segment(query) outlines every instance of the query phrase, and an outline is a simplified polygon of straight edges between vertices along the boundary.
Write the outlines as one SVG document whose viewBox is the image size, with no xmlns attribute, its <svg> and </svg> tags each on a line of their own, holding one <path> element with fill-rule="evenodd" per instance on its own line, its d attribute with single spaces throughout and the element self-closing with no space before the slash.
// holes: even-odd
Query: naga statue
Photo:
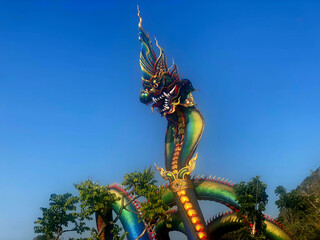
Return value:
<svg viewBox="0 0 320 240">
<path fill-rule="evenodd" d="M 160 223 L 154 229 L 150 229 L 139 239 L 169 239 L 169 231 L 179 231 L 185 234 L 189 240 L 218 239 L 227 232 L 236 230 L 243 226 L 243 221 L 238 219 L 235 214 L 240 207 L 236 200 L 233 185 L 230 181 L 214 177 L 191 177 L 190 173 L 194 170 L 197 158 L 195 151 L 200 140 L 204 129 L 204 120 L 194 101 L 192 94 L 195 90 L 190 80 L 179 78 L 177 66 L 173 63 L 172 67 L 168 69 L 165 51 L 155 41 L 160 53 L 157 58 L 149 36 L 142 26 L 142 19 L 138 9 L 139 25 L 139 39 L 141 43 L 140 62 L 142 73 L 142 83 L 143 89 L 140 94 L 140 101 L 147 105 L 152 104 L 152 112 L 154 108 L 168 121 L 165 140 L 165 169 L 155 166 L 162 177 L 170 182 L 166 187 L 166 191 L 162 198 L 168 206 L 173 207 L 170 213 L 172 217 L 172 226 L 169 230 L 165 225 Z M 128 210 L 123 210 L 120 217 L 124 230 L 128 232 L 127 239 L 134 240 L 139 236 L 145 227 L 135 212 L 141 214 L 139 202 L 135 200 L 129 205 Z M 269 240 L 288 240 L 293 239 L 282 225 L 275 219 L 265 216 L 266 229 L 265 234 Z M 206 200 L 218 202 L 230 208 L 230 211 L 214 217 L 206 222 L 203 216 L 198 200 Z M 109 189 L 118 196 L 126 196 L 128 203 L 132 198 L 121 185 L 113 184 Z M 120 200 L 113 205 L 113 210 L 118 214 L 120 210 Z M 98 228 L 102 226 L 101 217 L 97 221 Z"/>
<path fill-rule="evenodd" d="M 162 177 L 170 182 L 169 188 L 173 194 L 183 222 L 187 236 L 191 239 L 207 239 L 207 231 L 205 221 L 199 206 L 195 190 L 190 178 L 190 174 L 194 168 L 197 157 L 192 158 L 203 132 L 204 126 L 204 120 L 200 112 L 195 106 L 192 94 L 195 90 L 189 80 L 185 79 L 180 79 L 177 66 L 174 63 L 170 70 L 167 65 L 166 55 L 163 49 L 159 46 L 156 40 L 156 44 L 160 51 L 158 59 L 153 50 L 149 37 L 142 27 L 142 19 L 138 13 L 140 20 L 139 25 L 139 39 L 142 45 L 142 49 L 140 55 L 140 64 L 143 76 L 142 79 L 143 89 L 140 95 L 140 101 L 145 104 L 152 104 L 152 109 L 157 108 L 158 112 L 168 120 L 168 123 L 165 142 L 165 166 L 166 170 L 156 166 Z"/>
</svg>

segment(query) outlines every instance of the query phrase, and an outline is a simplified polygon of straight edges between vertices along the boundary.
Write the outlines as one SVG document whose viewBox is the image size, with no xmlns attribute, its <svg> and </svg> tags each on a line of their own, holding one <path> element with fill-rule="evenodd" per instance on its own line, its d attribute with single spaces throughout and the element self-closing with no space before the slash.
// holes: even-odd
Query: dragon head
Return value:
<svg viewBox="0 0 320 240">
<path fill-rule="evenodd" d="M 138 15 L 140 20 L 138 25 L 139 29 L 139 39 L 141 43 L 140 64 L 143 76 L 142 81 L 143 89 L 140 94 L 140 101 L 147 105 L 152 104 L 152 109 L 156 108 L 159 113 L 163 116 L 174 113 L 177 105 L 181 105 L 185 107 L 189 107 L 195 105 L 191 93 L 195 90 L 189 80 L 185 79 L 180 79 L 177 66 L 173 62 L 173 66 L 170 68 L 167 67 L 166 55 L 164 51 L 159 45 L 156 39 L 156 44 L 160 51 L 159 57 L 157 59 L 155 53 L 153 50 L 151 41 L 148 35 L 142 27 L 142 20 L 138 9 Z"/>
</svg>

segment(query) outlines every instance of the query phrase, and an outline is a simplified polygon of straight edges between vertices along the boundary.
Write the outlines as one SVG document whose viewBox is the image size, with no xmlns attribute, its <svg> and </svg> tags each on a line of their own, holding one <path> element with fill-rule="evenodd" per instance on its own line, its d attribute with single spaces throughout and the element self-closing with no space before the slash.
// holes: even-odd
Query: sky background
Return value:
<svg viewBox="0 0 320 240">
<path fill-rule="evenodd" d="M 268 187 L 269 203 L 266 212 L 276 218 L 278 212 L 275 203 L 274 190 L 279 184 L 292 191 L 312 171 L 320 166 L 320 17 L 320 1 L 156 1 L 72 1 L 68 0 L 10 1 L 0 0 L 0 6 L 0 237 L 5 240 L 31 239 L 35 236 L 33 232 L 34 222 L 41 214 L 40 207 L 47 207 L 50 194 L 76 193 L 73 184 L 90 178 L 103 184 L 121 182 L 123 174 L 150 166 L 155 162 L 160 166 L 164 166 L 164 143 L 166 120 L 157 113 L 152 114 L 150 108 L 140 103 L 141 73 L 138 61 L 140 49 L 137 33 L 138 16 L 136 7 L 139 3 L 144 27 L 151 37 L 155 36 L 167 54 L 169 66 L 173 57 L 178 66 L 180 75 L 191 80 L 195 88 L 200 90 L 193 95 L 206 122 L 204 134 L 197 150 L 199 154 L 195 174 L 221 176 L 237 182 L 249 180 L 258 174 Z M 206 204 L 205 215 L 210 216 L 215 211 Z"/>
</svg>

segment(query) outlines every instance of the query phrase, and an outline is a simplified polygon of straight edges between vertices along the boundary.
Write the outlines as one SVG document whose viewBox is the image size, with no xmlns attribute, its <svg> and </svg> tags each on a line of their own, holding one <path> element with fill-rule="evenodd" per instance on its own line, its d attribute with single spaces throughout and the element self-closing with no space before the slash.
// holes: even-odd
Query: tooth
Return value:
<svg viewBox="0 0 320 240">
<path fill-rule="evenodd" d="M 174 91 L 176 87 L 176 85 L 170 92 L 171 95 Z"/>
<path fill-rule="evenodd" d="M 170 97 L 170 94 L 168 94 L 164 92 L 163 94 L 166 98 Z"/>
</svg>

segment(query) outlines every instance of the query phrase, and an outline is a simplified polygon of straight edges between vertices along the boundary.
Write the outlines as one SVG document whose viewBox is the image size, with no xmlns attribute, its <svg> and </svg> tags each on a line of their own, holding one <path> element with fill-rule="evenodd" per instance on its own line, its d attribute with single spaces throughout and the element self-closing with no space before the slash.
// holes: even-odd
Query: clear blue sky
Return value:
<svg viewBox="0 0 320 240">
<path fill-rule="evenodd" d="M 166 120 L 139 102 L 138 98 L 141 85 L 141 74 L 138 62 L 140 47 L 137 34 L 138 19 L 135 5 L 139 4 L 145 29 L 159 40 L 159 44 L 165 49 L 169 60 L 174 58 L 182 75 L 192 81 L 195 88 L 201 89 L 193 95 L 206 121 L 205 131 L 198 148 L 199 159 L 195 173 L 225 177 L 236 182 L 248 180 L 258 174 L 268 186 L 270 200 L 267 213 L 277 216 L 273 191 L 277 185 L 282 185 L 291 191 L 314 169 L 320 166 L 320 17 L 320 1 L 314 1 L 181 1 L 46 1 L 1 1 L 0 5 L 0 185 L 1 189 L 0 214 L 0 240 L 33 239 L 33 223 L 40 214 L 39 208 L 47 206 L 50 193 L 75 192 L 72 184 L 91 178 L 105 184 L 120 182 L 124 173 L 142 169 L 155 163 L 164 167 L 164 141 Z"/>
</svg>

